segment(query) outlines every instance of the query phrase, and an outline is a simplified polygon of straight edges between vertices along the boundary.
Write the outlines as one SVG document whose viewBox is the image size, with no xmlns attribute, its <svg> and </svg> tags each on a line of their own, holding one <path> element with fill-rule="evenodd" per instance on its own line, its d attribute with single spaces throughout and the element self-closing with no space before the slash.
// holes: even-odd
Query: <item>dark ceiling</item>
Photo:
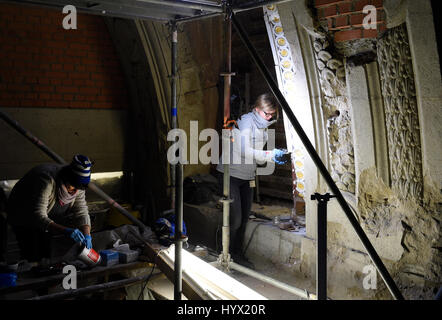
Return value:
<svg viewBox="0 0 442 320">
<path fill-rule="evenodd" d="M 93 1 L 89 0 L 10 0 L 4 1 L 0 0 L 0 2 L 13 2 L 23 4 L 29 4 L 62 8 L 67 5 L 73 5 L 80 12 L 124 18 L 134 18 L 165 21 L 169 21 L 174 20 L 178 21 L 204 17 L 209 17 L 223 13 L 223 0 L 97 0 Z M 279 2 L 286 2 L 292 0 L 231 0 L 230 3 L 234 11 L 240 11 L 265 5 L 270 3 Z"/>
</svg>

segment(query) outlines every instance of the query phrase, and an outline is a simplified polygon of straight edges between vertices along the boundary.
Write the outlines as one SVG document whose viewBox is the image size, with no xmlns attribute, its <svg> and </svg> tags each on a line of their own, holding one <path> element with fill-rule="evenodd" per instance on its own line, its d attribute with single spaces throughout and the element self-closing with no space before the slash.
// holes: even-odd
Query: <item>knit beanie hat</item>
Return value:
<svg viewBox="0 0 442 320">
<path fill-rule="evenodd" d="M 78 187 L 83 187 L 88 185 L 90 181 L 91 173 L 91 167 L 92 163 L 87 156 L 78 154 L 73 157 L 71 164 L 70 163 L 69 167 L 71 174 L 69 179 L 73 186 Z"/>
</svg>

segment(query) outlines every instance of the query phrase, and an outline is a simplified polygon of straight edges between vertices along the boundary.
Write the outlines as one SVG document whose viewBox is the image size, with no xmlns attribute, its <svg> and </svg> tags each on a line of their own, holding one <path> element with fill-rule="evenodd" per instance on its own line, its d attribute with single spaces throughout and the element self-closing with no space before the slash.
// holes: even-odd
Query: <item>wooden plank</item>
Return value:
<svg viewBox="0 0 442 320">
<path fill-rule="evenodd" d="M 140 240 L 145 244 L 145 252 L 151 261 L 155 263 L 171 282 L 174 283 L 175 279 L 174 274 L 174 266 L 170 266 L 159 254 L 161 247 L 156 248 L 142 238 L 137 235 L 133 233 Z M 192 300 L 204 300 L 190 285 L 183 277 L 182 284 L 182 292 L 186 297 L 187 299 Z"/>
<path fill-rule="evenodd" d="M 62 273 L 49 276 L 40 277 L 26 278 L 20 279 L 20 273 L 19 278 L 15 287 L 0 288 L 0 296 L 11 293 L 27 290 L 53 286 L 61 283 L 63 278 L 67 275 Z M 87 271 L 83 271 L 79 270 L 77 273 L 77 280 L 82 280 L 94 277 L 98 277 L 106 274 L 113 274 L 134 269 L 142 268 L 146 268 L 150 266 L 150 263 L 146 262 L 137 261 L 132 263 L 124 264 L 119 264 L 114 266 L 106 267 L 102 267 L 98 266 L 92 269 Z"/>
</svg>

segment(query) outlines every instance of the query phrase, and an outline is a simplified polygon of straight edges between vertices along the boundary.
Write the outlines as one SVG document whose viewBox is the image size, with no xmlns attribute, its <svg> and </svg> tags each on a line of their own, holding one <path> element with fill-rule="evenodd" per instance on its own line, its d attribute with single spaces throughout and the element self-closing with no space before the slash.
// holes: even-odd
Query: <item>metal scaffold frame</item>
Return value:
<svg viewBox="0 0 442 320">
<path fill-rule="evenodd" d="M 366 235 L 343 196 L 297 119 L 279 88 L 239 22 L 235 13 L 268 5 L 292 1 L 294 0 L 264 1 L 251 1 L 235 7 L 231 6 L 231 1 L 223 0 L 222 5 L 206 0 L 191 0 L 185 2 L 173 0 L 102 1 L 97 0 L 99 10 L 110 3 L 132 4 L 144 9 L 161 4 L 165 10 L 176 9 L 181 15 L 173 15 L 173 19 L 168 20 L 172 27 L 172 39 L 171 112 L 173 128 L 177 128 L 177 104 L 176 100 L 177 58 L 177 24 L 204 18 L 210 18 L 215 16 L 224 15 L 226 23 L 226 56 L 225 71 L 220 75 L 224 76 L 224 126 L 227 127 L 230 115 L 231 53 L 231 34 L 233 26 L 278 101 L 315 164 L 344 212 L 392 295 L 396 299 L 404 299 L 391 276 Z M 171 167 L 172 173 L 172 207 L 175 211 L 176 220 L 174 274 L 174 298 L 179 301 L 183 292 L 182 277 L 182 243 L 185 238 L 182 236 L 183 228 L 183 162 Z M 221 266 L 227 269 L 231 267 L 248 274 L 269 282 L 277 283 L 277 281 L 263 276 L 259 276 L 256 272 L 240 266 L 230 261 L 229 248 L 229 223 L 230 189 L 229 182 L 230 178 L 228 165 L 224 165 L 223 208 L 223 250 L 219 260 Z M 0 111 L 0 117 L 22 134 L 58 163 L 67 164 L 64 160 L 2 111 Z M 94 184 L 90 183 L 89 188 L 104 199 L 132 222 L 143 230 L 147 227 L 139 220 L 134 217 L 114 200 L 107 195 Z M 322 280 L 319 298 L 326 299 L 326 284 L 326 268 L 319 268 L 324 273 L 317 278 Z M 280 284 L 280 287 L 307 298 L 313 297 L 304 290 Z M 20 3 L 26 3 L 62 6 L 62 1 L 48 1 L 20 1 Z M 82 10 L 97 14 L 97 6 L 85 7 L 81 1 L 70 1 L 78 4 Z M 321 263 L 326 263 L 323 253 L 324 242 L 321 242 Z M 153 19 L 150 15 L 143 16 L 144 10 L 134 17 Z M 321 230 L 326 230 L 326 218 L 322 220 Z M 167 269 L 169 276 L 171 271 L 163 262 L 162 267 Z M 186 284 L 186 291 L 193 293 Z M 151 247 L 149 252 L 154 256 L 154 251 Z M 191 9 L 183 12 L 182 9 Z M 157 20 L 167 20 L 163 18 Z"/>
</svg>

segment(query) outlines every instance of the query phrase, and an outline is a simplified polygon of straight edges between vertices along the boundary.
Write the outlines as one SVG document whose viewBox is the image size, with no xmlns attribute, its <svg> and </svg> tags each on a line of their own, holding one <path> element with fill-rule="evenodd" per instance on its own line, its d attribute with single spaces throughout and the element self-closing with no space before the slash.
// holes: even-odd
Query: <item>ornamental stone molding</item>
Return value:
<svg viewBox="0 0 442 320">
<path fill-rule="evenodd" d="M 325 38 L 317 38 L 313 40 L 313 45 L 315 54 L 317 71 L 321 89 L 321 98 L 323 113 L 327 122 L 327 131 L 331 172 L 332 177 L 335 181 L 340 190 L 355 194 L 355 170 L 354 153 L 351 123 L 350 104 L 347 93 L 347 87 L 345 79 L 345 67 L 342 61 L 331 54 L 329 48 L 329 41 Z"/>
<path fill-rule="evenodd" d="M 379 40 L 378 49 L 378 57 L 382 91 L 385 108 L 386 127 L 388 142 L 391 180 L 392 188 L 396 190 L 402 199 L 412 198 L 421 199 L 423 191 L 422 156 L 417 101 L 412 60 L 406 25 L 402 25 L 388 30 L 384 38 Z"/>
</svg>

